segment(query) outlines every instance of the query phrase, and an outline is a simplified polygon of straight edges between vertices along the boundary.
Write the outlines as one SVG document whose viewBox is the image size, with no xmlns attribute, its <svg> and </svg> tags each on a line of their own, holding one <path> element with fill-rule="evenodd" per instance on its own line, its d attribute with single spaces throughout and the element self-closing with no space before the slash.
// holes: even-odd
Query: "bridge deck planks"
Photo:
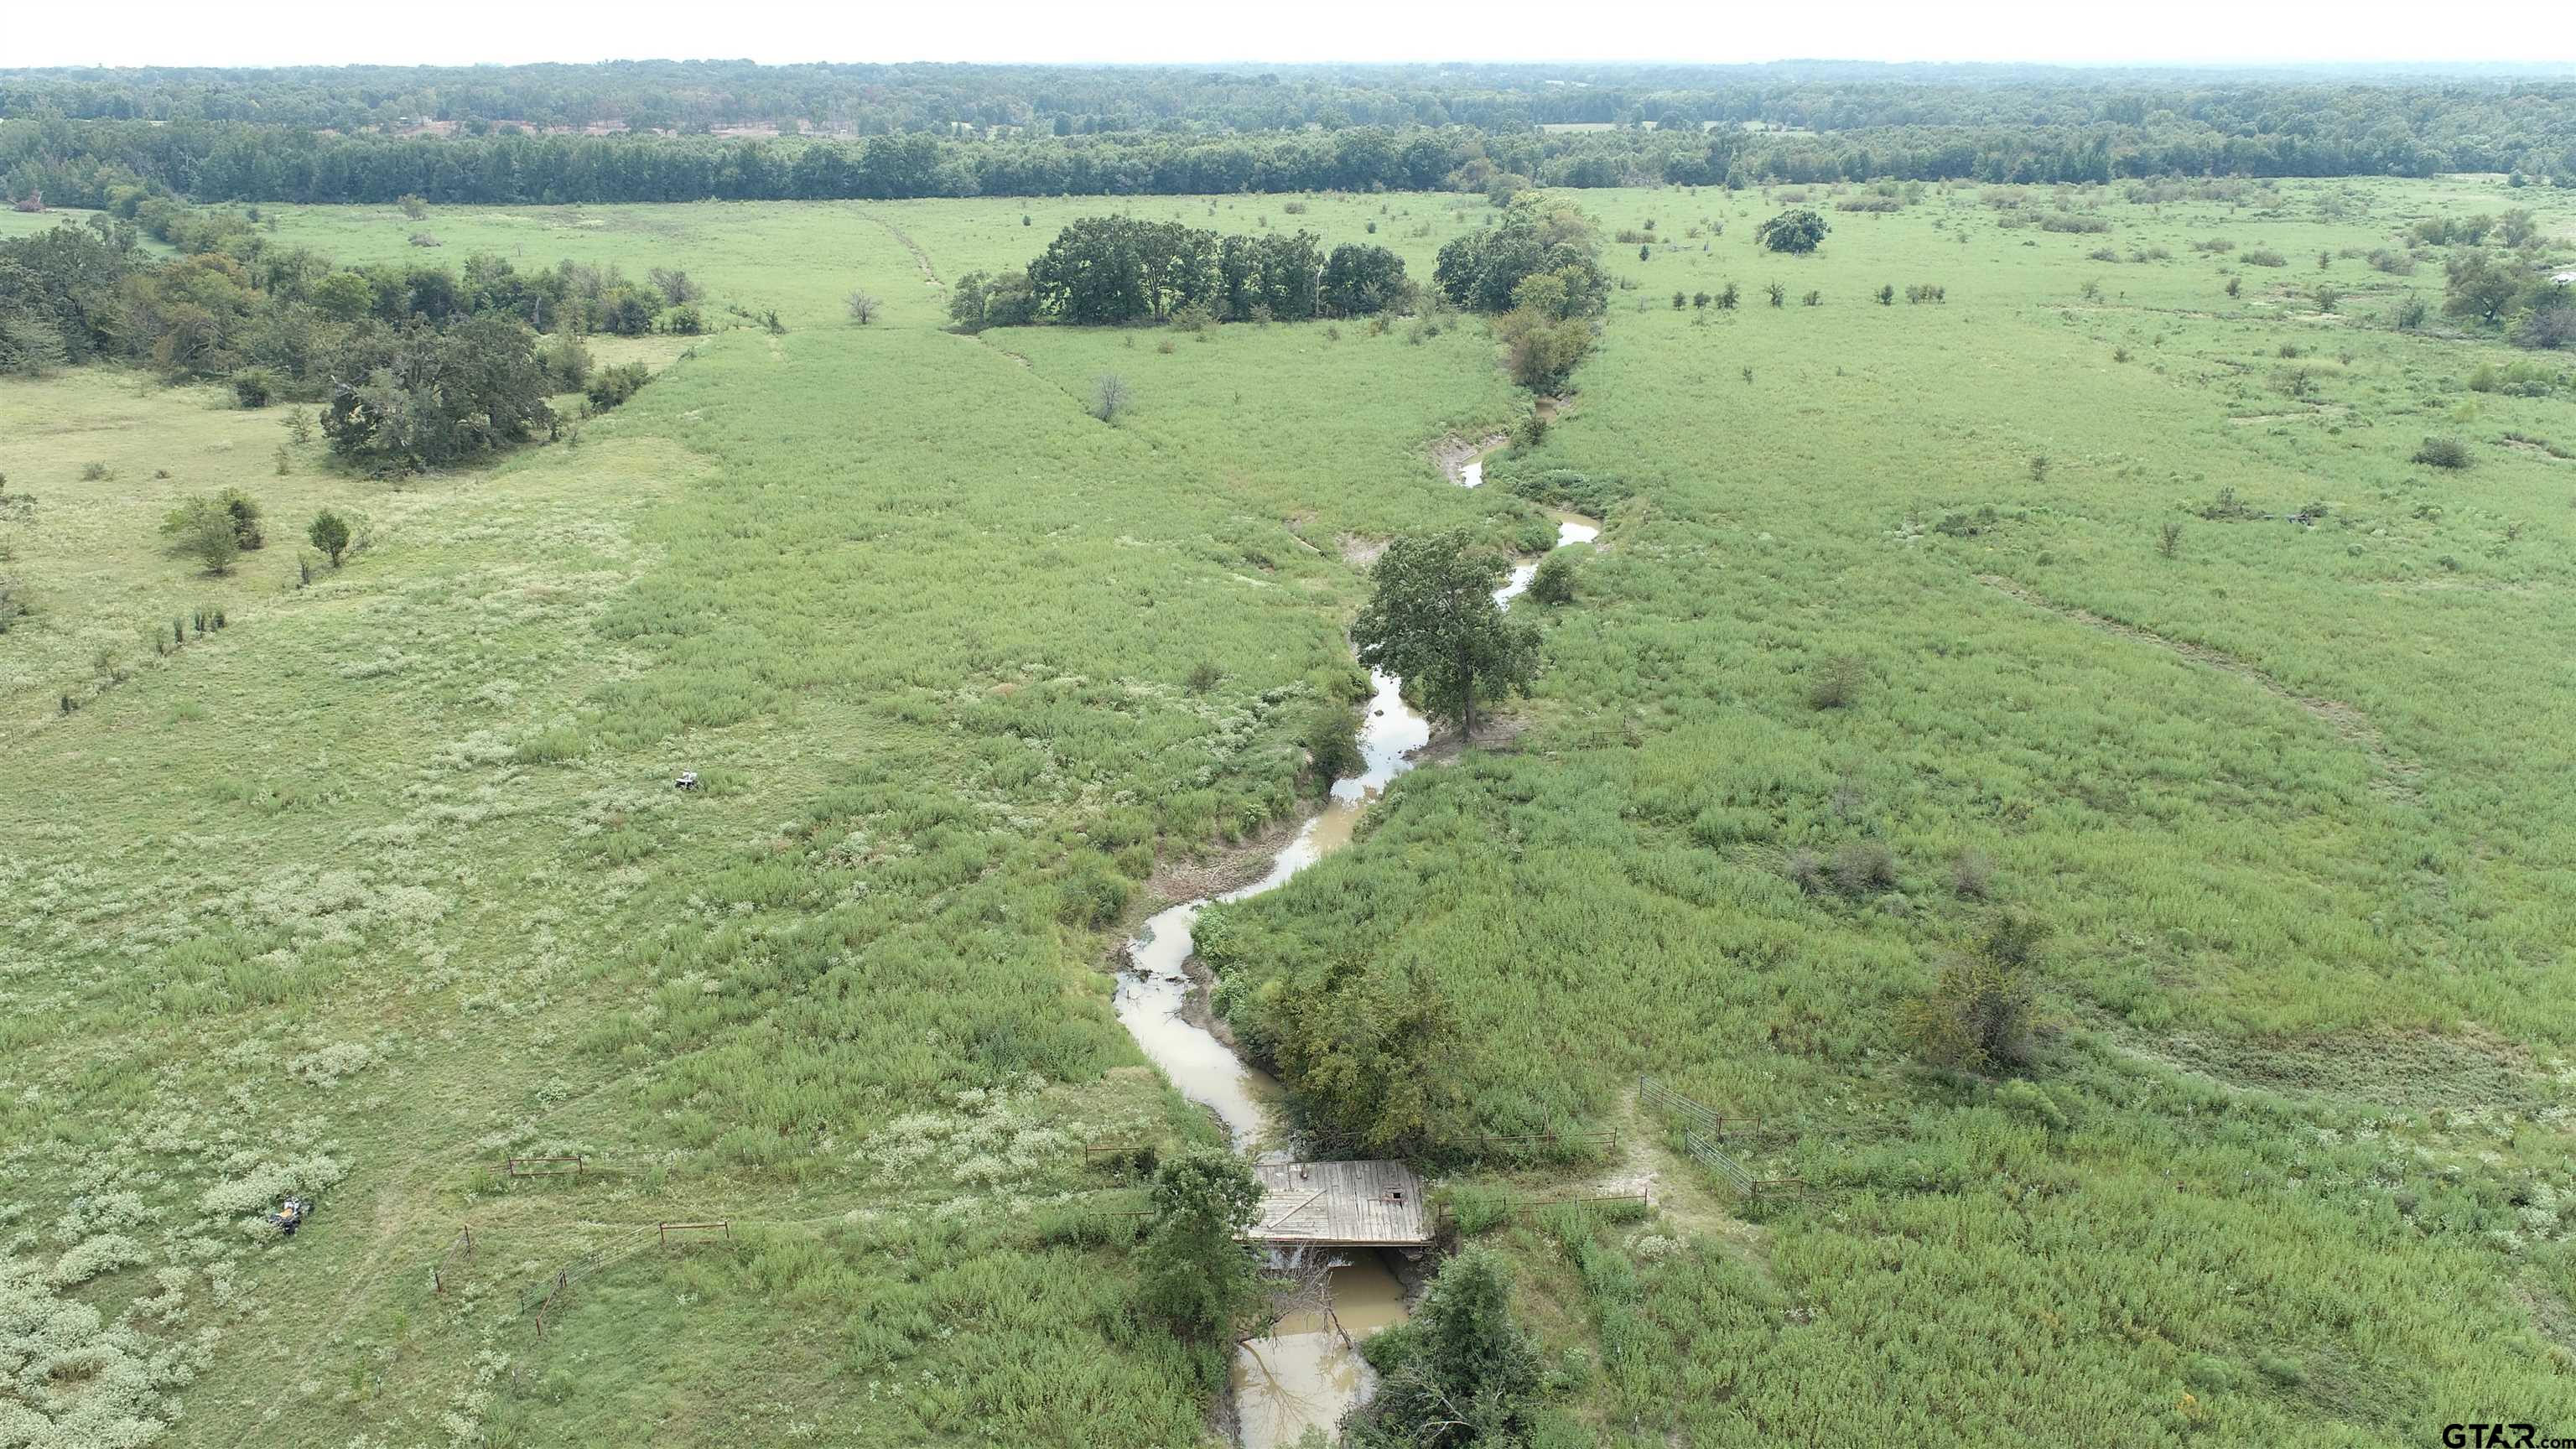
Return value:
<svg viewBox="0 0 2576 1449">
<path fill-rule="evenodd" d="M 1427 1245 L 1434 1236 L 1422 1179 L 1404 1165 L 1386 1160 L 1304 1163 L 1262 1163 L 1255 1168 L 1264 1191 L 1260 1214 L 1244 1239 L 1257 1242 L 1401 1246 Z"/>
</svg>

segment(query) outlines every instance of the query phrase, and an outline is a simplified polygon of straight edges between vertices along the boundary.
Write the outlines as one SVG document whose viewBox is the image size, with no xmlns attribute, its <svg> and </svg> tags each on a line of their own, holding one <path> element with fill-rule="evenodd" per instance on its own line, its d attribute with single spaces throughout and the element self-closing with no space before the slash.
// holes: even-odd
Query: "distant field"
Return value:
<svg viewBox="0 0 2576 1449">
<path fill-rule="evenodd" d="M 67 221 L 76 223 L 85 222 L 92 212 L 54 207 L 42 212 L 23 212 L 0 206 L 0 238 L 15 237 L 35 233 Z"/>
<path fill-rule="evenodd" d="M 277 209 L 276 240 L 357 262 L 671 265 L 785 328 L 620 344 L 663 370 L 626 408 L 488 470 L 391 484 L 336 474 L 309 448 L 275 472 L 280 413 L 108 371 L 0 381 L 0 473 L 33 510 L 0 527 L 39 610 L 0 640 L 1 1114 L 14 1305 L 147 1305 L 148 1338 L 194 1365 L 173 1415 L 113 1344 L 90 1381 L 185 1444 L 1201 1444 L 1221 1366 L 1137 1327 L 1124 1305 L 1128 1193 L 1083 1166 L 1083 1143 L 1204 1132 L 1116 1028 L 1099 964 L 1156 895 L 1153 873 L 1294 814 L 1306 729 L 1351 683 L 1343 630 L 1366 589 L 1344 546 L 1437 526 L 1515 537 L 1542 514 L 1503 487 L 1451 488 L 1428 449 L 1522 415 L 1480 323 L 944 333 L 944 282 L 1026 262 L 1065 221 L 1106 209 L 1389 244 L 1426 279 L 1439 245 L 1492 214 L 1473 197 L 1392 195 L 481 209 Z M 2471 390 L 2477 368 L 2527 357 L 2489 339 L 2386 325 L 2403 296 L 2441 297 L 2440 249 L 2398 277 L 2363 259 L 2418 217 L 2531 207 L 2564 235 L 2576 200 L 2457 178 L 2223 188 L 2131 204 L 2112 191 L 1916 187 L 1888 214 L 1835 211 L 1818 257 L 1768 257 L 1752 232 L 1799 190 L 1583 192 L 1624 289 L 1555 429 L 1494 478 L 1573 469 L 1617 494 L 1511 745 L 1407 776 L 1349 849 L 1226 922 L 1237 992 L 1358 960 L 1420 965 L 1477 1043 L 1452 1064 L 1462 1129 L 1658 1128 L 1629 1098 L 1645 1072 L 1763 1125 L 1741 1155 L 1802 1192 L 1748 1203 L 1677 1155 L 1639 1148 L 1663 1207 L 1642 1223 L 1528 1213 L 1497 1229 L 1555 1364 L 1567 1443 L 1756 1445 L 1811 1438 L 2349 1445 L 2428 1442 L 2452 1419 L 2576 1420 L 2569 1062 L 2576 1054 L 2576 785 L 2566 768 L 2576 472 L 2571 396 Z M 1895 1013 L 2002 906 L 2046 920 L 2046 1054 L 2030 1081 L 1998 1086 L 1913 1067 Z M 159 551 L 151 526 L 180 496 L 234 484 L 267 504 L 274 541 L 221 581 Z M 283 1245 L 238 1236 L 204 1194 L 284 1170 L 329 1181 L 314 1227 Z M 605 1260 L 539 1337 L 531 1307 L 555 1271 L 662 1219 L 729 1219 L 735 1244 Z M 372 545 L 297 589 L 295 537 L 320 505 L 364 513 Z M 135 1261 L 55 1292 L 59 1254 L 102 1233 L 131 1238 Z M 1550 1197 L 1620 1176 L 1599 1164 L 1462 1178 Z M 1813 675 L 1833 656 L 1860 661 L 1848 707 L 1811 708 Z M 562 1152 L 600 1171 L 512 1181 L 502 1158 Z M 1115 429 L 1081 410 L 1107 370 L 1138 399 Z M 164 654 L 153 642 L 203 606 L 229 626 Z M 480 1246 L 433 1296 L 428 1270 L 468 1224 Z M 2462 440 L 2466 471 L 2411 464 L 2428 434 Z M 2108 223 L 2089 235 L 2005 223 L 2064 212 Z M 873 328 L 843 317 L 853 287 L 888 300 Z"/>
</svg>

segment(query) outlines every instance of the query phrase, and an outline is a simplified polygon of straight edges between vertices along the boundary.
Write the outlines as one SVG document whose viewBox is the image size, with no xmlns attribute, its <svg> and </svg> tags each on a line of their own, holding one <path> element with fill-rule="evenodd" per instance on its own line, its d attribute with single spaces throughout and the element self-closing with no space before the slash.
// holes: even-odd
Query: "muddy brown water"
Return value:
<svg viewBox="0 0 2576 1449">
<path fill-rule="evenodd" d="M 1330 1309 L 1306 1310 L 1284 1317 L 1268 1337 L 1253 1340 L 1238 1349 L 1232 1375 L 1239 1439 L 1249 1449 L 1294 1445 L 1310 1425 L 1330 1433 L 1345 1411 L 1364 1400 L 1375 1384 L 1375 1374 L 1352 1345 L 1406 1317 L 1403 1288 L 1377 1251 L 1350 1248 L 1337 1257 L 1329 1275 Z"/>
<path fill-rule="evenodd" d="M 1369 1249 L 1342 1249 L 1331 1262 L 1323 1307 L 1284 1317 L 1270 1334 L 1238 1348 L 1231 1379 L 1241 1443 L 1249 1449 L 1291 1445 L 1311 1426 L 1332 1434 L 1342 1415 L 1373 1392 L 1376 1376 L 1356 1350 L 1359 1340 L 1405 1317 L 1403 1290 L 1379 1253 Z M 1238 1152 L 1286 1158 L 1296 1146 L 1275 1109 L 1284 1092 L 1275 1078 L 1244 1061 L 1211 1031 L 1186 1019 L 1193 924 L 1209 899 L 1172 906 L 1150 917 L 1129 945 L 1129 969 L 1120 976 L 1114 998 L 1117 1015 L 1146 1054 L 1185 1096 L 1212 1111 L 1225 1126 Z M 1274 890 L 1351 840 L 1358 817 L 1414 764 L 1430 736 L 1429 722 L 1404 702 L 1399 678 L 1373 671 L 1373 692 L 1359 737 L 1363 766 L 1359 774 L 1334 782 L 1328 802 L 1305 821 L 1260 879 L 1214 899 L 1234 902 Z M 1559 514 L 1557 547 L 1596 540 L 1601 525 L 1580 515 Z M 1495 600 L 1505 608 L 1529 586 L 1538 562 L 1533 558 L 1516 565 Z M 1461 466 L 1460 485 L 1473 488 L 1482 482 L 1482 457 Z"/>
</svg>

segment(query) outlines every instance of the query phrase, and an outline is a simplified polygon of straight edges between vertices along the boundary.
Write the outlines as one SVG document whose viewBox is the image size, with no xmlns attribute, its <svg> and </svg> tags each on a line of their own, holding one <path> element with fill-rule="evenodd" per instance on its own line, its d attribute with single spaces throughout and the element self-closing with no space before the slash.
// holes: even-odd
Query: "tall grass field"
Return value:
<svg viewBox="0 0 2576 1449">
<path fill-rule="evenodd" d="M 1621 1147 L 1567 1162 L 1457 1150 L 1431 1164 L 1461 1232 L 1505 1251 L 1548 1368 L 1546 1431 L 1558 1444 L 2424 1444 L 2461 1419 L 2576 1425 L 2576 674 L 2576 391 L 2562 363 L 2441 317 L 2444 249 L 2400 240 L 2417 220 L 2523 208 L 2576 256 L 2576 201 L 2486 176 L 2411 180 L 1582 191 L 1620 290 L 1565 398 L 1461 490 L 1434 455 L 1531 415 L 1479 318 L 948 332 L 949 285 L 1028 262 L 1066 222 L 1104 212 L 1394 247 L 1425 283 L 1443 243 L 1496 220 L 1483 197 L 1418 194 L 270 211 L 276 239 L 356 265 L 471 256 L 688 269 L 724 330 L 592 344 L 656 372 L 629 404 L 482 470 L 370 480 L 223 391 L 97 367 L 0 383 L 0 566 L 27 599 L 0 654 L 0 1445 L 1196 1445 L 1222 1442 L 1223 1354 L 1181 1347 L 1133 1305 L 1134 1190 L 1086 1161 L 1086 1144 L 1220 1139 L 1150 1068 L 1109 1009 L 1114 950 L 1142 917 L 1286 830 L 1319 792 L 1307 747 L 1367 694 L 1346 635 L 1386 538 L 1446 528 L 1529 552 L 1562 506 L 1604 521 L 1543 628 L 1539 681 L 1484 738 L 1403 778 L 1331 860 L 1200 921 L 1221 1011 L 1256 1052 L 1278 1005 L 1360 968 L 1424 982 L 1456 1024 L 1432 1094 L 1444 1138 L 1616 1128 Z M 1903 1030 L 1908 1007 L 2003 916 L 2041 924 L 2031 1065 L 1992 1078 L 1928 1066 Z M 262 502 L 271 540 L 220 578 L 167 551 L 156 526 L 183 498 L 236 487 Z M 1637 1097 L 1646 1074 L 1751 1126 L 1728 1149 L 1767 1189 L 1742 1193 Z M 1758 224 L 1802 204 L 1833 224 L 1813 257 L 1762 251 Z M 363 545 L 335 569 L 298 545 L 318 508 L 359 518 Z M 1482 1209 L 1645 1187 L 1648 1212 Z M 291 1239 L 253 1217 L 288 1190 L 320 1204 Z M 1113 425 L 1088 411 L 1104 373 L 1133 397 Z M 578 1174 L 513 1176 L 510 1158 L 580 1157 Z M 654 1223 L 729 1224 L 665 1244 Z"/>
</svg>

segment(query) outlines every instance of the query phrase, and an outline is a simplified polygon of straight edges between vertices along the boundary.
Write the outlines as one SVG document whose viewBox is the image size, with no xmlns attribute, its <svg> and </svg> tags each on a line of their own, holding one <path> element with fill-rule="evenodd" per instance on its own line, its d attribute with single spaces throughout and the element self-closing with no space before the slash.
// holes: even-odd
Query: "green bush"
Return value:
<svg viewBox="0 0 2576 1449">
<path fill-rule="evenodd" d="M 257 409 L 267 406 L 279 391 L 279 385 L 275 375 L 266 369 L 253 367 L 235 373 L 230 381 L 239 405 L 245 409 Z"/>
<path fill-rule="evenodd" d="M 2184 1374 L 2186 1381 L 2195 1389 L 2211 1393 L 2224 1392 L 2236 1386 L 2239 1377 L 2234 1366 L 2224 1358 L 2209 1354 L 2196 1354 L 2187 1362 Z"/>
<path fill-rule="evenodd" d="M 1443 1200 L 1458 1233 L 1463 1237 L 1476 1237 L 1509 1221 L 1513 1206 L 1513 1195 L 1505 1188 L 1469 1182 L 1457 1182 L 1444 1189 Z"/>
<path fill-rule="evenodd" d="M 557 392 L 580 392 L 587 387 L 592 374 L 593 359 L 580 337 L 568 330 L 556 334 L 541 351 L 542 360 L 551 388 Z"/>
<path fill-rule="evenodd" d="M 1857 701 L 1866 683 L 1866 667 L 1855 655 L 1837 654 L 1826 658 L 1810 669 L 1806 701 L 1813 710 L 1844 709 Z"/>
<path fill-rule="evenodd" d="M 2450 470 L 2457 470 L 2469 468 L 2474 460 L 2471 451 L 2460 438 L 2448 436 L 2426 436 L 2410 461 L 2418 464 Z"/>
<path fill-rule="evenodd" d="M 325 555 L 332 567 L 339 568 L 351 539 L 351 530 L 347 520 L 327 508 L 317 513 L 308 530 L 308 540 Z"/>
<path fill-rule="evenodd" d="M 1975 1072 L 2008 1071 L 2028 1064 L 2032 1057 L 2036 999 L 2031 970 L 2043 929 L 2025 918 L 2009 915 L 1999 919 L 1975 948 L 1943 968 L 1931 993 L 1906 1003 L 1900 1011 L 1900 1025 L 1917 1052 L 1935 1065 Z"/>
<path fill-rule="evenodd" d="M 2287 1387 L 2294 1387 L 2305 1382 L 2306 1376 L 2303 1367 L 2297 1359 L 2286 1355 L 2268 1353 L 2258 1357 L 2256 1364 L 2257 1372 L 2273 1383 Z"/>
<path fill-rule="evenodd" d="M 1317 710 L 1304 733 L 1304 743 L 1312 762 L 1312 772 L 1319 786 L 1328 787 L 1334 781 L 1359 773 L 1366 765 L 1357 740 L 1357 720 L 1355 712 L 1347 706 L 1327 705 Z"/>
<path fill-rule="evenodd" d="M 1893 889 L 1898 881 L 1894 854 L 1882 841 L 1866 840 L 1846 843 L 1835 852 L 1831 869 L 1836 888 L 1846 896 L 1857 897 Z"/>
<path fill-rule="evenodd" d="M 1571 602 L 1575 596 L 1574 565 L 1567 552 L 1560 550 L 1551 553 L 1541 561 L 1534 572 L 1527 593 L 1532 602 L 1549 606 L 1560 606 Z"/>
<path fill-rule="evenodd" d="M 193 556 L 211 573 L 225 573 L 240 552 L 261 548 L 265 543 L 259 504 L 236 489 L 225 489 L 220 495 L 188 497 L 166 514 L 158 530 L 169 540 L 173 551 Z"/>
<path fill-rule="evenodd" d="M 1131 894 L 1131 884 L 1104 858 L 1091 852 L 1079 855 L 1058 880 L 1058 919 L 1082 929 L 1100 929 L 1116 921 L 1125 910 Z"/>
<path fill-rule="evenodd" d="M 593 411 L 609 411 L 621 405 L 652 380 L 650 370 L 639 362 L 609 366 L 597 372 L 588 384 L 586 395 Z"/>
</svg>

